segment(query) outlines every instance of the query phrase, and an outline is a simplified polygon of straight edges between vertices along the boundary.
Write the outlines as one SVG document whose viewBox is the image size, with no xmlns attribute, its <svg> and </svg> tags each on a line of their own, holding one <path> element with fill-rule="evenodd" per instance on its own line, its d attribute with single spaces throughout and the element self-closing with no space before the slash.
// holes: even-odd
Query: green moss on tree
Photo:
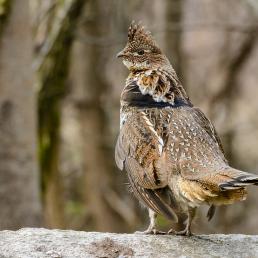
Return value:
<svg viewBox="0 0 258 258">
<path fill-rule="evenodd" d="M 69 55 L 73 39 L 73 31 L 81 10 L 85 1 L 81 0 L 75 0 L 71 5 L 54 42 L 51 49 L 47 54 L 40 66 L 38 71 L 40 88 L 38 99 L 38 107 L 39 119 L 38 123 L 39 127 L 39 155 L 41 168 L 43 200 L 45 204 L 45 209 L 50 209 L 52 214 L 48 218 L 50 225 L 47 226 L 61 227 L 59 228 L 65 227 L 62 199 L 62 186 L 60 182 L 58 167 L 59 150 L 60 118 L 60 102 L 63 98 L 67 90 L 66 83 L 69 64 Z"/>
<path fill-rule="evenodd" d="M 10 11 L 11 6 L 11 2 L 13 1 L 10 0 L 0 0 L 0 35 L 4 27 L 4 24 L 7 18 Z"/>
</svg>

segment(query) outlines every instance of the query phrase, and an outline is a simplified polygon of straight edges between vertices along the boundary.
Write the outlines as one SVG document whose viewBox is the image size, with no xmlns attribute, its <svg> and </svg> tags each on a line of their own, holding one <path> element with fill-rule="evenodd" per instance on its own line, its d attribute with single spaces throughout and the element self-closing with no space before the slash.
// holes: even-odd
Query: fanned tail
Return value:
<svg viewBox="0 0 258 258">
<path fill-rule="evenodd" d="M 249 185 L 258 185 L 258 175 L 241 171 L 236 169 L 230 168 L 232 169 L 229 169 L 220 174 L 224 176 L 227 176 L 229 179 L 219 184 L 220 189 L 223 190 L 233 190 L 243 188 Z"/>
</svg>

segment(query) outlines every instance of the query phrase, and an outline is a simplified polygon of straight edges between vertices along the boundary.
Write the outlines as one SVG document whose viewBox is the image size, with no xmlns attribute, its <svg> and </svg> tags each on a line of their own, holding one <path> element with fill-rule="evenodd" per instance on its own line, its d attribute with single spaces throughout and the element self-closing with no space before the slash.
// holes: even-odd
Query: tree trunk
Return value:
<svg viewBox="0 0 258 258">
<path fill-rule="evenodd" d="M 65 1 L 59 1 L 52 5 L 52 2 L 48 2 L 49 5 L 43 16 L 48 17 L 48 21 L 43 24 L 39 24 L 36 29 L 38 38 L 43 38 L 41 42 L 38 42 L 36 60 L 35 64 L 38 71 L 38 84 L 40 89 L 38 99 L 39 125 L 39 140 L 40 145 L 39 150 L 40 154 L 44 208 L 44 217 L 46 226 L 52 228 L 65 228 L 66 224 L 63 189 L 63 183 L 59 166 L 61 113 L 60 108 L 60 103 L 67 91 L 67 77 L 69 66 L 70 55 L 69 55 L 74 36 L 73 31 L 85 1 L 81 0 Z M 46 34 L 42 36 L 42 31 Z M 43 4 L 47 3 L 44 0 Z"/>
<path fill-rule="evenodd" d="M 36 226 L 40 226 L 40 213 L 39 180 L 36 143 L 36 96 L 34 87 L 34 79 L 32 67 L 32 52 L 33 48 L 29 9 L 29 3 L 25 0 L 13 0 L 11 3 L 11 8 L 2 30 L 0 37 L 0 143 L 0 229 L 16 229 L 21 227 Z"/>
</svg>

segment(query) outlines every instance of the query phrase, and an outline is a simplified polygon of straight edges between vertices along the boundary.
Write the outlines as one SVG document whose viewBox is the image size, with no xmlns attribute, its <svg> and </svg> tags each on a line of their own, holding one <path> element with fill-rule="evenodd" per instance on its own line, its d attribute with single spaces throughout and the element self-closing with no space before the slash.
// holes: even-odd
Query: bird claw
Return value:
<svg viewBox="0 0 258 258">
<path fill-rule="evenodd" d="M 186 228 L 187 229 L 185 229 L 181 231 L 175 231 L 174 229 L 170 229 L 167 233 L 168 234 L 170 234 L 182 236 L 191 236 L 193 235 L 191 231 L 190 230 Z"/>
<path fill-rule="evenodd" d="M 144 231 L 136 231 L 135 234 L 141 234 L 156 235 L 165 235 L 166 233 L 166 232 L 155 229 L 148 229 Z"/>
</svg>

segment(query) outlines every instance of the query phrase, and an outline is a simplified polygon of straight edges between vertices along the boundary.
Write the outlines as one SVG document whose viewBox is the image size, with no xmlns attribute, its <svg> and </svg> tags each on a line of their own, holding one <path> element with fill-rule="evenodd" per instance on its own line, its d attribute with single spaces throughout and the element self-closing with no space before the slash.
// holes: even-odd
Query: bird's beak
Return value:
<svg viewBox="0 0 258 258">
<path fill-rule="evenodd" d="M 125 57 L 126 55 L 124 49 L 123 50 L 119 52 L 116 56 L 118 58 Z"/>
</svg>

